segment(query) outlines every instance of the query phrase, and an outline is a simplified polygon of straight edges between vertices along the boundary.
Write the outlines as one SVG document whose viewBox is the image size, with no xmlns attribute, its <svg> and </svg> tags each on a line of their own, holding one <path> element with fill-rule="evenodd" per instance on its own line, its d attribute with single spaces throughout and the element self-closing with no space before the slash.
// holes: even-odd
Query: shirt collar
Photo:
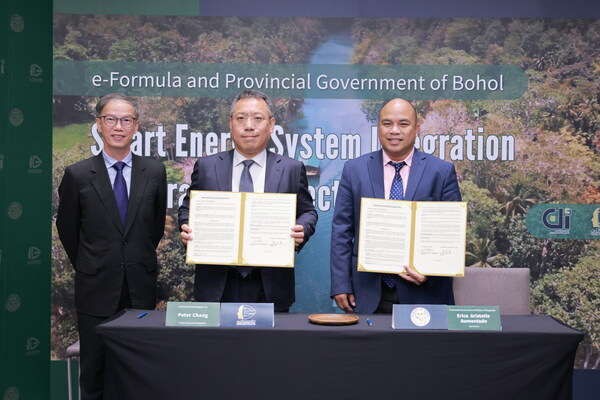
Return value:
<svg viewBox="0 0 600 400">
<path fill-rule="evenodd" d="M 411 166 L 414 153 L 414 146 L 413 148 L 408 156 L 403 160 L 410 169 Z M 382 148 L 383 161 L 383 165 L 386 166 L 390 161 L 394 162 L 396 161 L 392 161 L 388 154 Z"/>
<path fill-rule="evenodd" d="M 105 164 L 107 168 L 111 168 L 118 160 L 115 159 L 109 156 L 103 151 L 102 153 Z M 122 160 L 127 166 L 131 168 L 132 166 L 132 154 L 130 151 L 127 156 Z"/>
<path fill-rule="evenodd" d="M 251 159 L 257 164 L 261 167 L 264 167 L 266 164 L 267 153 L 266 149 L 264 150 L 253 157 Z M 234 149 L 233 165 L 236 166 L 246 160 L 247 158 L 240 154 L 238 151 Z"/>
</svg>

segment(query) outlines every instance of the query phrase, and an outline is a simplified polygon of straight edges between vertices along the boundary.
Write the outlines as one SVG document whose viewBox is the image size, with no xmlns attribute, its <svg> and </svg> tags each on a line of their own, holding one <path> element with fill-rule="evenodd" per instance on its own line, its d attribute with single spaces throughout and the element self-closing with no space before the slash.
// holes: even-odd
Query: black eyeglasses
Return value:
<svg viewBox="0 0 600 400">
<path fill-rule="evenodd" d="M 120 121 L 123 127 L 127 128 L 132 127 L 137 118 L 132 117 L 128 117 L 118 118 L 114 116 L 110 115 L 106 115 L 104 116 L 99 116 L 99 118 L 103 119 L 105 125 L 109 127 L 114 126 Z"/>
</svg>

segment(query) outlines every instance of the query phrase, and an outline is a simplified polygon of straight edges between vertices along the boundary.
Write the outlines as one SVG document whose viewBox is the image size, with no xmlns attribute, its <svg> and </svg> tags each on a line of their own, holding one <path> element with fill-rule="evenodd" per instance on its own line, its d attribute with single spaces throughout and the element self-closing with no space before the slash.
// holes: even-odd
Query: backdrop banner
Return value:
<svg viewBox="0 0 600 400">
<path fill-rule="evenodd" d="M 413 102 L 422 120 L 416 148 L 455 163 L 464 201 L 468 202 L 467 265 L 485 268 L 529 267 L 532 278 L 532 312 L 552 316 L 585 333 L 576 361 L 576 368 L 596 369 L 600 366 L 599 317 L 596 301 L 600 294 L 600 244 L 593 234 L 582 239 L 557 229 L 549 238 L 528 230 L 544 221 L 526 224 L 526 214 L 536 204 L 588 205 L 568 208 L 586 213 L 568 221 L 597 224 L 600 207 L 600 106 L 598 102 L 600 50 L 600 18 L 596 10 L 583 19 L 557 2 L 540 1 L 529 7 L 512 0 L 477 14 L 461 1 L 445 17 L 434 10 L 426 14 L 433 1 L 412 4 L 409 12 L 393 1 L 349 2 L 349 7 L 336 15 L 330 1 L 309 1 L 305 7 L 285 7 L 271 0 L 266 7 L 250 9 L 241 1 L 227 2 L 227 11 L 214 2 L 181 1 L 174 5 L 156 1 L 87 4 L 66 0 L 57 0 L 54 13 L 53 158 L 53 216 L 58 205 L 57 188 L 66 166 L 99 153 L 103 145 L 94 121 L 94 105 L 103 94 L 117 91 L 138 97 L 142 122 L 131 149 L 135 154 L 161 159 L 167 168 L 168 190 L 167 228 L 159 249 L 159 309 L 165 301 L 192 301 L 193 265 L 187 265 L 177 223 L 177 210 L 189 185 L 195 159 L 233 148 L 229 130 L 230 100 L 242 89 L 258 89 L 273 98 L 276 124 L 268 149 L 305 162 L 319 220 L 316 233 L 296 257 L 297 294 L 292 312 L 339 312 L 329 296 L 330 274 L 329 270 L 331 223 L 343 162 L 380 149 L 377 134 L 377 114 L 384 101 L 398 96 Z M 62 359 L 67 346 L 77 339 L 73 303 L 73 270 L 52 227 L 52 357 Z M 549 214 L 543 214 L 547 224 L 557 224 Z"/>
</svg>

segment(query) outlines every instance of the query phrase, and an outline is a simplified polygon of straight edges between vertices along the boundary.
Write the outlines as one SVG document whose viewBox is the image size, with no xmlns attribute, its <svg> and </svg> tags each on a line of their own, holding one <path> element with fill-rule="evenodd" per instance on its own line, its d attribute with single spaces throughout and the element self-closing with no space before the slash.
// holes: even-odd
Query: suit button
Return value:
<svg viewBox="0 0 600 400">
<path fill-rule="evenodd" d="M 124 269 L 125 265 L 124 263 L 121 263 L 120 266 L 121 269 Z"/>
<path fill-rule="evenodd" d="M 125 241 L 124 240 L 123 245 L 127 245 L 128 243 L 129 242 Z"/>
</svg>

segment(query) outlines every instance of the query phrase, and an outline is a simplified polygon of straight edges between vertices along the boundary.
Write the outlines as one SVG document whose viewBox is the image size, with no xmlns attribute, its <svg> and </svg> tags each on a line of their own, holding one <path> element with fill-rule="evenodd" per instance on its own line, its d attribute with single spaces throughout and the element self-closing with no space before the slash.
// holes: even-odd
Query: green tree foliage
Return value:
<svg viewBox="0 0 600 400">
<path fill-rule="evenodd" d="M 192 295 L 194 276 L 194 265 L 185 263 L 185 248 L 181 243 L 177 221 L 177 209 L 168 211 L 166 218 L 165 232 L 158 249 L 159 261 L 160 268 L 158 278 L 158 307 L 161 308 L 163 303 L 169 301 L 193 301 Z"/>
<path fill-rule="evenodd" d="M 583 368 L 596 369 L 600 368 L 600 321 L 600 277 L 599 273 L 600 261 L 600 247 L 596 244 L 588 256 L 584 257 L 575 265 L 545 276 L 537 282 L 532 291 L 532 301 L 535 313 L 546 314 L 554 317 L 585 334 L 584 341 L 580 343 L 574 368 Z"/>
<path fill-rule="evenodd" d="M 52 208 L 52 238 L 51 257 L 52 297 L 51 320 L 51 357 L 61 359 L 66 356 L 66 348 L 72 344 L 78 339 L 76 325 L 76 314 L 73 301 L 75 272 L 59 239 L 55 223 L 59 197 L 57 190 L 66 166 L 82 159 L 88 150 L 83 143 L 67 151 L 55 151 L 53 157 L 53 172 L 52 177 L 53 181 Z"/>
<path fill-rule="evenodd" d="M 498 253 L 497 252 L 493 241 L 487 238 L 479 238 L 481 239 L 476 239 L 468 243 L 466 255 L 467 257 L 467 266 L 472 267 L 494 267 L 499 266 L 506 256 Z"/>
<path fill-rule="evenodd" d="M 518 182 L 513 189 L 514 190 L 512 195 L 507 195 L 507 200 L 500 206 L 499 210 L 504 214 L 507 221 L 513 218 L 517 215 L 525 215 L 527 211 L 530 207 L 538 202 L 530 186 L 526 186 Z"/>
<path fill-rule="evenodd" d="M 124 39 L 115 41 L 109 48 L 108 56 L 110 60 L 115 61 L 126 61 L 139 60 L 139 45 L 134 39 L 130 38 L 126 38 Z"/>
<path fill-rule="evenodd" d="M 468 202 L 468 218 L 467 241 L 470 242 L 479 239 L 495 237 L 497 230 L 502 226 L 502 217 L 499 211 L 499 203 L 493 198 L 488 190 L 480 188 L 470 181 L 464 181 L 459 184 L 463 201 Z"/>
<path fill-rule="evenodd" d="M 91 108 L 89 104 L 83 96 L 53 96 L 53 126 L 64 126 L 68 124 L 88 122 L 95 115 L 95 111 Z"/>
<path fill-rule="evenodd" d="M 449 23 L 446 32 L 445 45 L 450 48 L 458 50 L 470 51 L 473 45 L 473 42 L 476 38 L 481 37 L 484 32 L 485 27 L 480 19 L 456 19 Z"/>
<path fill-rule="evenodd" d="M 550 273 L 554 273 L 564 268 L 568 268 L 573 266 L 578 262 L 589 246 L 589 242 L 584 240 L 564 240 L 541 239 L 533 237 L 526 229 L 524 217 L 518 215 L 507 224 L 505 234 L 505 239 L 507 243 L 505 246 L 508 262 L 506 266 L 510 267 L 529 268 L 534 281 Z"/>
<path fill-rule="evenodd" d="M 305 60 L 324 34 L 325 30 L 320 20 L 296 18 L 281 18 L 276 20 L 264 18 L 213 17 L 204 19 L 191 17 L 157 16 L 72 15 L 56 15 L 54 29 L 56 34 L 54 38 L 55 59 L 163 62 L 204 62 L 299 63 Z"/>
<path fill-rule="evenodd" d="M 416 39 L 410 36 L 402 36 L 394 39 L 391 43 L 391 47 L 388 54 L 388 60 L 390 64 L 414 64 L 417 56 L 420 51 Z"/>
</svg>

